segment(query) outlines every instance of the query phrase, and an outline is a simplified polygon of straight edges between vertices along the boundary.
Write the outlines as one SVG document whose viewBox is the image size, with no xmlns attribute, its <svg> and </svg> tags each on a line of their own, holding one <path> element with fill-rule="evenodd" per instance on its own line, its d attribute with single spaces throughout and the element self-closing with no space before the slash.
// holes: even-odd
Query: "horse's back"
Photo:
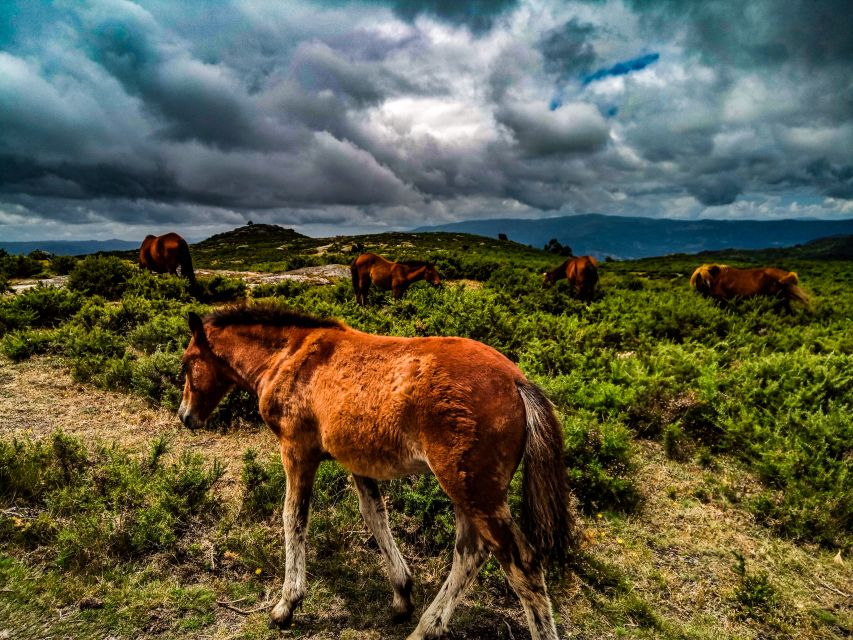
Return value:
<svg viewBox="0 0 853 640">
<path fill-rule="evenodd" d="M 160 273 L 174 270 L 190 257 L 188 244 L 184 238 L 175 232 L 170 232 L 159 236 L 148 235 L 143 241 L 140 251 L 139 264 L 152 271 Z"/>
<path fill-rule="evenodd" d="M 773 267 L 743 268 L 727 267 L 718 274 L 712 285 L 711 294 L 718 298 L 729 299 L 738 297 L 743 298 L 759 295 L 775 295 L 789 286 L 797 283 L 796 274 Z"/>
<path fill-rule="evenodd" d="M 344 332 L 330 332 L 329 338 L 335 341 L 333 347 L 310 346 L 318 353 L 329 351 L 325 362 L 313 367 L 308 394 L 324 450 L 352 472 L 381 480 L 431 469 L 443 483 L 451 482 L 452 468 L 460 463 L 460 459 L 483 447 L 506 447 L 506 460 L 517 466 L 524 437 L 524 409 L 515 384 L 525 379 L 520 370 L 501 354 L 481 343 L 461 338 L 399 338 L 375 336 L 350 330 Z"/>
</svg>

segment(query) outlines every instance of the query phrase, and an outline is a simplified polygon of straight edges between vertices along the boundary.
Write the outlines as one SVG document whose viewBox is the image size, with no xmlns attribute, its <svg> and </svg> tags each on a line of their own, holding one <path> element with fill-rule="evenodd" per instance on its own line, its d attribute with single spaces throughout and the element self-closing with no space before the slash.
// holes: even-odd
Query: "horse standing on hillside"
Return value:
<svg viewBox="0 0 853 640">
<path fill-rule="evenodd" d="M 155 273 L 167 273 L 176 275 L 180 267 L 181 275 L 189 280 L 191 287 L 195 288 L 197 284 L 195 276 L 188 244 L 179 234 L 171 232 L 160 236 L 148 235 L 142 243 L 139 254 L 139 266 Z"/>
<path fill-rule="evenodd" d="M 283 511 L 286 552 L 285 578 L 281 599 L 271 611 L 271 620 L 285 628 L 306 592 L 305 545 L 313 481 L 320 462 L 332 458 L 353 474 L 360 510 L 383 555 L 394 594 L 392 608 L 395 618 L 407 619 L 413 611 L 411 573 L 393 539 L 377 481 L 431 471 L 455 505 L 456 539 L 451 573 L 408 640 L 435 638 L 446 632 L 451 614 L 491 551 L 522 603 L 533 640 L 558 640 L 543 574 L 546 562 L 562 562 L 577 544 L 578 534 L 567 483 L 561 425 L 546 397 L 513 363 L 492 348 L 470 339 L 444 337 L 408 338 L 368 335 L 334 320 L 323 320 L 266 305 L 241 306 L 216 311 L 202 319 L 190 313 L 191 340 L 181 360 L 187 378 L 178 415 L 186 427 L 199 428 L 230 389 L 236 386 L 258 394 L 260 415 L 278 438 L 287 484 Z M 512 520 L 507 501 L 508 484 L 523 457 L 522 532 Z"/>
<path fill-rule="evenodd" d="M 599 277 L 597 268 L 599 264 L 592 256 L 580 256 L 569 258 L 558 267 L 553 270 L 544 273 L 544 285 L 549 286 L 564 278 L 568 281 L 575 296 L 582 300 L 592 300 Z"/>
<path fill-rule="evenodd" d="M 433 263 L 417 261 L 394 262 L 372 253 L 364 253 L 356 258 L 351 265 L 352 282 L 357 302 L 362 305 L 366 305 L 366 295 L 371 283 L 383 290 L 392 290 L 395 299 L 400 299 L 411 284 L 419 280 L 424 280 L 436 286 L 441 282 L 440 277 Z"/>
<path fill-rule="evenodd" d="M 790 301 L 795 300 L 807 305 L 809 300 L 808 295 L 798 285 L 799 279 L 796 273 L 773 268 L 750 268 L 744 269 L 715 264 L 704 264 L 696 269 L 691 277 L 690 284 L 700 294 L 721 301 L 758 296 L 778 297 L 783 300 L 786 308 L 790 308 Z"/>
</svg>

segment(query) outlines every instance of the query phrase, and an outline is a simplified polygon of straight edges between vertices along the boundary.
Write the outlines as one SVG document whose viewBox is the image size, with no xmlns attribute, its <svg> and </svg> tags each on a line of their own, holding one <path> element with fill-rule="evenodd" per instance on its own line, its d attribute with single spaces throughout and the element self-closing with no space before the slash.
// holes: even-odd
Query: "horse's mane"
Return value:
<svg viewBox="0 0 853 640">
<path fill-rule="evenodd" d="M 570 256 L 565 260 L 558 266 L 550 270 L 547 273 L 551 274 L 564 273 L 569 263 L 576 258 L 574 256 Z"/>
<path fill-rule="evenodd" d="M 330 318 L 320 318 L 307 314 L 273 303 L 256 303 L 251 305 L 245 304 L 230 305 L 216 310 L 205 316 L 205 321 L 216 327 L 224 327 L 236 325 L 264 324 L 280 327 L 319 328 L 340 328 L 344 326 L 340 321 Z"/>
<path fill-rule="evenodd" d="M 397 261 L 397 263 L 408 267 L 423 267 L 434 266 L 430 263 L 425 261 L 410 260 L 408 261 Z"/>
</svg>

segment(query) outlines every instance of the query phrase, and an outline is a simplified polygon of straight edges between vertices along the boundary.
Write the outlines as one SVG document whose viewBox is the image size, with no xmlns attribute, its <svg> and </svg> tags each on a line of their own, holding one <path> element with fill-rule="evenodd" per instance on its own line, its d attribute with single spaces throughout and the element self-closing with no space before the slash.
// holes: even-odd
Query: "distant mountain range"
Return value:
<svg viewBox="0 0 853 640">
<path fill-rule="evenodd" d="M 469 233 L 495 238 L 501 233 L 506 234 L 509 240 L 541 248 L 552 238 L 556 238 L 561 244 L 570 246 L 575 255 L 592 255 L 599 258 L 630 259 L 681 253 L 691 254 L 706 251 L 726 249 L 761 249 L 792 246 L 805 243 L 818 238 L 853 234 L 853 219 L 832 221 L 826 220 L 795 220 L 791 219 L 767 221 L 743 220 L 681 220 L 615 216 L 595 214 L 538 219 L 496 219 L 474 220 L 413 229 L 418 232 L 433 231 Z"/>
<path fill-rule="evenodd" d="M 28 254 L 37 249 L 43 250 L 56 255 L 84 255 L 104 251 L 117 251 L 135 249 L 140 246 L 140 242 L 112 239 L 103 241 L 93 240 L 71 241 L 46 241 L 0 242 L 0 248 L 13 255 L 22 254 Z"/>
</svg>

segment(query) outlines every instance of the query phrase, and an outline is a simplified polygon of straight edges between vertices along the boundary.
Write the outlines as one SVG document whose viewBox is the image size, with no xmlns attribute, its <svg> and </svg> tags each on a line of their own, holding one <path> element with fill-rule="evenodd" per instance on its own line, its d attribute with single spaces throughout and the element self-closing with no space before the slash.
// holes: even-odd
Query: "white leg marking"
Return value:
<svg viewBox="0 0 853 640">
<path fill-rule="evenodd" d="M 451 571 L 436 597 L 421 617 L 417 627 L 407 640 L 420 640 L 439 637 L 446 632 L 451 617 L 459 601 L 473 582 L 488 554 L 481 539 L 464 515 L 457 511 L 456 516 L 456 543 Z"/>
<path fill-rule="evenodd" d="M 307 587 L 305 561 L 306 555 L 306 538 L 308 523 L 308 516 L 313 478 L 313 471 L 299 478 L 288 475 L 288 482 L 283 513 L 286 558 L 285 567 L 285 577 L 281 598 L 270 614 L 273 621 L 282 627 L 289 623 L 295 609 L 305 596 Z"/>
</svg>

